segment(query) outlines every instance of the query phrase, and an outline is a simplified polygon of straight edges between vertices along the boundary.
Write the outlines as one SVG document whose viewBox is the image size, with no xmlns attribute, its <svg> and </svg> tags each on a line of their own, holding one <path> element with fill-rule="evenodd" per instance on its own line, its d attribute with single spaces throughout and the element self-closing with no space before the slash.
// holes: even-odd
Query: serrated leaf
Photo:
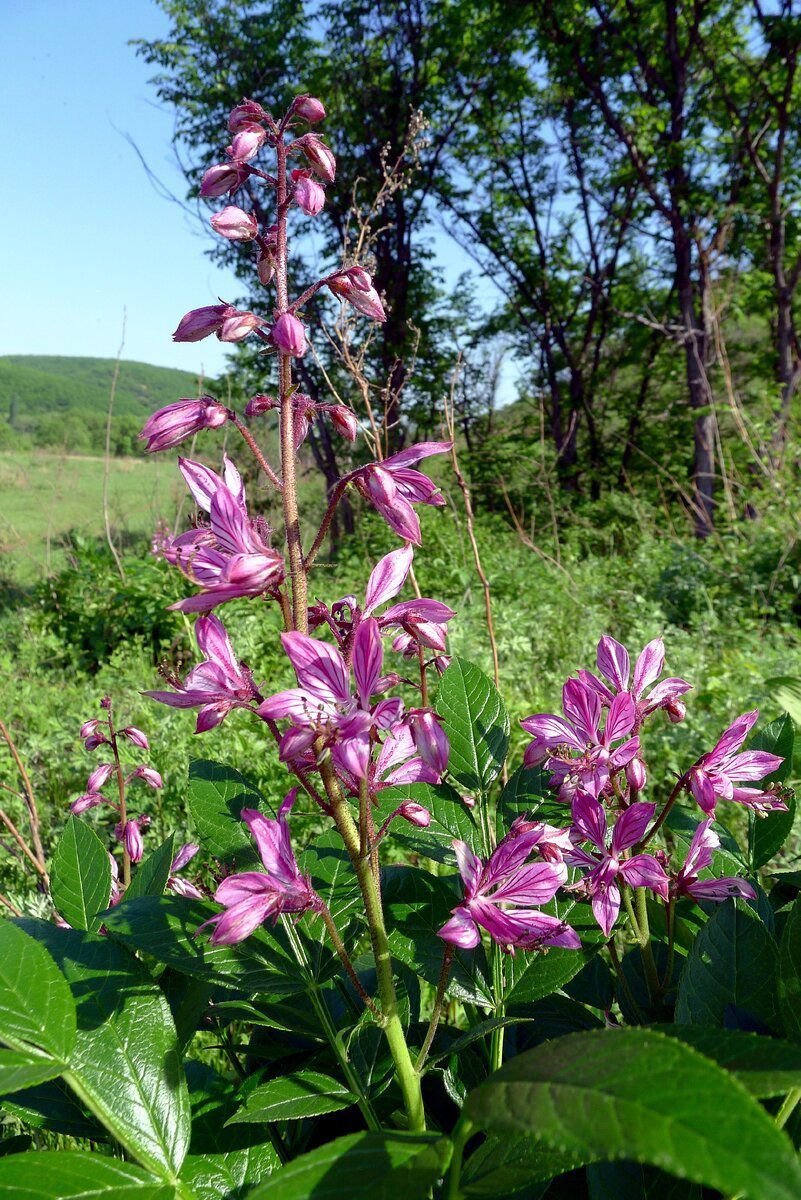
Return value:
<svg viewBox="0 0 801 1200">
<path fill-rule="evenodd" d="M 55 908 L 73 928 L 96 931 L 101 923 L 98 915 L 108 906 L 111 889 L 111 866 L 107 850 L 101 840 L 88 824 L 71 815 L 68 820 L 53 857 L 51 869 L 51 894 Z"/>
<path fill-rule="evenodd" d="M 452 865 L 456 862 L 451 842 L 456 839 L 466 842 L 476 853 L 481 851 L 480 835 L 474 816 L 458 792 L 448 784 L 415 784 L 405 787 L 392 787 L 380 791 L 381 812 L 378 819 L 382 820 L 407 797 L 425 807 L 431 813 L 431 821 L 428 827 L 416 829 L 400 819 L 392 826 L 391 840 L 411 851 L 436 861 Z"/>
<path fill-rule="evenodd" d="M 509 1005 L 529 1004 L 549 996 L 574 977 L 588 962 L 593 952 L 591 948 L 576 950 L 554 948 L 545 952 L 521 951 L 503 960 L 504 984 L 504 1004 Z M 553 901 L 541 907 L 543 912 L 559 917 L 574 928 L 584 942 L 599 940 L 602 936 L 589 905 L 572 900 Z"/>
<path fill-rule="evenodd" d="M 124 895 L 122 903 L 126 903 L 138 897 L 147 896 L 161 896 L 164 892 L 170 872 L 170 867 L 174 857 L 174 834 L 171 834 L 164 843 L 141 861 L 133 875 L 131 882 Z"/>
<path fill-rule="evenodd" d="M 281 1164 L 277 1154 L 271 1144 L 267 1142 L 224 1153 L 191 1155 L 185 1160 L 180 1177 L 191 1189 L 196 1200 L 238 1200 L 249 1192 L 253 1186 L 266 1180 Z"/>
<path fill-rule="evenodd" d="M 97 1154 L 78 1151 L 47 1150 L 36 1151 L 0 1158 L 0 1197 L 4 1200 L 174 1200 L 173 1188 L 129 1163 Z"/>
<path fill-rule="evenodd" d="M 436 705 L 450 743 L 448 771 L 468 792 L 486 792 L 502 768 L 508 748 L 510 721 L 503 700 L 494 685 L 480 669 L 460 658 L 453 658 L 440 682 Z"/>
<path fill-rule="evenodd" d="M 205 932 L 198 935 L 199 928 L 207 919 L 221 911 L 216 904 L 175 896 L 137 898 L 104 914 L 104 921 L 112 937 L 182 972 L 219 985 L 249 992 L 286 995 L 303 990 L 305 984 L 279 925 L 269 929 L 262 926 L 244 942 L 233 946 L 211 946 Z"/>
<path fill-rule="evenodd" d="M 109 1140 L 108 1133 L 82 1106 L 62 1079 L 55 1079 L 12 1094 L 0 1100 L 0 1106 L 10 1114 L 34 1129 L 41 1129 L 75 1138 L 84 1138 L 99 1143 Z"/>
<path fill-rule="evenodd" d="M 266 810 L 263 797 L 249 780 L 235 769 L 211 760 L 200 759 L 190 762 L 187 801 L 199 842 L 210 854 L 226 862 L 236 859 L 239 869 L 259 861 L 255 843 L 241 820 L 241 811 L 245 808 Z"/>
<path fill-rule="evenodd" d="M 575 1159 L 543 1146 L 532 1138 L 520 1136 L 497 1137 L 490 1135 L 470 1156 L 463 1168 L 460 1184 L 465 1195 L 489 1197 L 494 1200 L 524 1191 L 525 1200 L 532 1200 L 546 1191 L 553 1177 L 570 1170 L 574 1166 Z"/>
<path fill-rule="evenodd" d="M 750 1093 L 760 1099 L 782 1095 L 801 1085 L 801 1048 L 785 1041 L 738 1030 L 722 1030 L 698 1026 L 676 1025 L 661 1025 L 654 1028 L 659 1032 L 683 1041 L 736 1077 Z"/>
<path fill-rule="evenodd" d="M 801 1168 L 788 1138 L 737 1081 L 685 1044 L 649 1030 L 629 1028 L 567 1035 L 513 1058 L 468 1097 L 462 1114 L 477 1128 L 500 1135 L 526 1133 L 575 1161 L 575 1165 L 619 1158 L 649 1164 L 730 1195 L 741 1191 L 760 1200 L 795 1200 L 801 1188 Z"/>
<path fill-rule="evenodd" d="M 52 1059 L 39 1057 L 23 1052 L 12 1050 L 0 1050 L 0 1097 L 47 1081 L 57 1077 L 63 1068 L 60 1063 Z"/>
<path fill-rule="evenodd" d="M 249 1093 L 244 1106 L 229 1119 L 228 1125 L 294 1120 L 316 1116 L 346 1108 L 356 1103 L 356 1098 L 345 1085 L 332 1077 L 313 1070 L 304 1070 L 274 1079 L 257 1087 Z"/>
<path fill-rule="evenodd" d="M 341 936 L 347 936 L 349 924 L 363 910 L 363 902 L 357 879 L 349 856 L 338 833 L 332 830 L 319 836 L 299 857 L 299 863 L 302 873 L 310 877 L 315 890 L 327 905 Z M 320 963 L 329 956 L 324 938 L 311 945 L 312 963 L 315 969 L 319 970 Z"/>
<path fill-rule="evenodd" d="M 700 933 L 687 958 L 679 984 L 676 1006 L 676 1022 L 683 1024 L 694 1024 L 720 1027 L 727 1023 L 729 1012 L 735 1010 L 771 1028 L 777 1026 L 776 974 L 778 951 L 775 941 L 757 916 L 745 906 L 739 908 L 731 900 L 719 905 Z"/>
<path fill-rule="evenodd" d="M 784 1030 L 787 1037 L 796 1042 L 801 1042 L 801 895 L 794 903 L 784 927 L 779 948 L 777 979 L 778 1002 Z"/>
<path fill-rule="evenodd" d="M 713 852 L 711 868 L 701 874 L 701 878 L 746 874 L 747 866 L 736 841 L 725 827 L 719 823 L 713 823 L 712 829 L 720 838 L 720 847 Z M 689 812 L 684 808 L 675 807 L 668 816 L 665 827 L 675 845 L 677 862 L 683 862 L 698 824 L 697 812 Z"/>
<path fill-rule="evenodd" d="M 248 1200 L 307 1200 L 312 1196 L 317 1200 L 396 1200 L 400 1196 L 407 1200 L 423 1200 L 446 1169 L 452 1148 L 449 1139 L 436 1136 L 368 1133 L 362 1133 L 339 1138 L 297 1158 L 273 1174 L 268 1181 L 249 1194 Z"/>
<path fill-rule="evenodd" d="M 570 806 L 557 800 L 547 786 L 549 774 L 540 767 L 532 768 L 521 766 L 509 778 L 498 799 L 496 814 L 497 835 L 499 839 L 503 837 L 516 817 L 525 814 L 532 814 L 536 819 L 561 827 L 569 825 L 571 820 Z"/>
<path fill-rule="evenodd" d="M 91 1111 L 140 1164 L 160 1174 L 178 1172 L 189 1143 L 190 1126 L 188 1093 L 178 1053 L 175 1029 L 167 1001 L 145 967 L 109 939 L 26 919 L 23 924 L 49 949 L 72 989 L 77 1008 L 78 1030 L 64 1079 Z"/>
<path fill-rule="evenodd" d="M 32 1047 L 44 1051 L 63 1063 L 67 1061 L 76 1039 L 76 1009 L 69 986 L 49 952 L 15 922 L 0 920 L 0 1040 L 15 1050 L 24 1051 Z"/>
</svg>

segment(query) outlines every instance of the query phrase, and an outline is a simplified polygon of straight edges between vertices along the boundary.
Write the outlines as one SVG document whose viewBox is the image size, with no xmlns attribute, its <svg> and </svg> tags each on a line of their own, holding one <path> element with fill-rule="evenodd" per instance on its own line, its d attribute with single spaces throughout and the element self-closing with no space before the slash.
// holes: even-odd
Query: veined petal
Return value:
<svg viewBox="0 0 801 1200">
<path fill-rule="evenodd" d="M 748 899 L 755 898 L 756 892 L 753 886 L 745 880 L 735 877 L 722 877 L 717 879 L 703 880 L 696 880 L 685 886 L 684 891 L 695 899 L 701 901 L 722 901 L 737 896 Z"/>
<path fill-rule="evenodd" d="M 482 862 L 462 840 L 454 840 L 452 844 L 455 854 L 459 871 L 465 886 L 465 891 L 468 898 L 474 894 L 480 881 L 483 868 Z"/>
<path fill-rule="evenodd" d="M 438 932 L 438 936 L 447 942 L 464 949 L 472 949 L 478 946 L 480 942 L 480 936 L 477 926 L 467 910 L 461 907 L 454 910 L 452 916 Z"/>
<path fill-rule="evenodd" d="M 382 671 L 383 661 L 383 646 L 379 627 L 375 618 L 369 617 L 361 622 L 354 637 L 352 657 L 352 667 L 362 707 L 368 709 Z"/>
<path fill-rule="evenodd" d="M 309 691 L 313 697 L 332 703 L 341 702 L 351 697 L 348 682 L 348 673 L 341 653 L 335 648 L 322 641 L 297 632 L 281 634 L 282 643 L 296 673 L 300 687 Z"/>
<path fill-rule="evenodd" d="M 639 854 L 620 864 L 619 874 L 633 887 L 645 887 L 653 891 L 665 900 L 668 898 L 669 880 L 663 868 L 654 857 L 646 854 Z"/>
<path fill-rule="evenodd" d="M 764 751 L 747 751 L 734 755 L 726 761 L 725 772 L 731 779 L 739 781 L 755 781 L 761 779 L 777 770 L 785 760 L 781 757 Z"/>
<path fill-rule="evenodd" d="M 413 547 L 408 544 L 383 557 L 372 571 L 368 581 L 365 600 L 364 617 L 370 616 L 376 608 L 398 594 L 406 580 L 413 561 Z"/>
<path fill-rule="evenodd" d="M 562 691 L 562 701 L 565 714 L 585 740 L 595 743 L 598 739 L 598 727 L 601 710 L 600 699 L 597 694 L 578 680 L 568 679 L 564 685 Z"/>
<path fill-rule="evenodd" d="M 656 681 L 664 668 L 665 653 L 664 644 L 662 638 L 656 638 L 647 644 L 639 656 L 635 665 L 631 691 L 638 700 L 646 688 Z"/>
<path fill-rule="evenodd" d="M 656 806 L 654 803 L 638 802 L 633 804 L 618 816 L 613 831 L 611 846 L 612 855 L 616 857 L 642 839 L 654 815 Z"/>
<path fill-rule="evenodd" d="M 217 917 L 211 919 L 215 926 L 209 941 L 214 945 L 229 945 L 238 943 L 244 940 L 269 917 L 278 913 L 280 905 L 279 896 L 274 892 L 266 892 L 259 896 L 253 897 L 235 904 Z"/>
<path fill-rule="evenodd" d="M 574 798 L 572 804 L 572 812 L 573 822 L 582 839 L 588 841 L 600 850 L 605 850 L 607 825 L 605 811 L 601 802 L 582 792 L 578 792 Z"/>
<path fill-rule="evenodd" d="M 628 687 L 630 671 L 630 662 L 628 653 L 624 647 L 612 637 L 604 634 L 599 641 L 597 651 L 597 665 L 599 670 L 615 687 L 618 692 L 625 692 Z"/>
<path fill-rule="evenodd" d="M 567 880 L 567 869 L 563 863 L 539 862 L 520 867 L 506 884 L 502 883 L 492 895 L 492 902 L 497 903 L 510 903 L 521 905 L 539 906 L 551 900 L 558 890 Z"/>
<path fill-rule="evenodd" d="M 594 917 L 606 936 L 609 936 L 618 916 L 621 902 L 619 889 L 615 883 L 611 883 L 595 892 L 592 897 L 591 904 Z"/>
<path fill-rule="evenodd" d="M 573 726 L 563 718 L 552 714 L 536 714 L 520 721 L 521 727 L 528 732 L 536 739 L 552 747 L 562 744 L 566 744 L 574 750 L 583 751 L 586 745 L 579 736 Z"/>
</svg>

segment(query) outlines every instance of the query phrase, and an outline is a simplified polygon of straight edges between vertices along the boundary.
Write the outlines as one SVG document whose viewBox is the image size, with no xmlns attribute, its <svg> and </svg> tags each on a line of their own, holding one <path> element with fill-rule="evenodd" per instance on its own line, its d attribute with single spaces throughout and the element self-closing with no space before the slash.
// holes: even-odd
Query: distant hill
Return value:
<svg viewBox="0 0 801 1200">
<path fill-rule="evenodd" d="M 103 449 L 105 425 L 115 361 L 111 359 L 57 356 L 12 356 L 0 356 L 0 447 L 57 447 L 78 452 Z M 114 454 L 138 453 L 136 436 L 141 425 L 151 412 L 182 397 L 198 395 L 198 377 L 178 370 L 122 360 L 116 389 L 112 425 Z"/>
</svg>

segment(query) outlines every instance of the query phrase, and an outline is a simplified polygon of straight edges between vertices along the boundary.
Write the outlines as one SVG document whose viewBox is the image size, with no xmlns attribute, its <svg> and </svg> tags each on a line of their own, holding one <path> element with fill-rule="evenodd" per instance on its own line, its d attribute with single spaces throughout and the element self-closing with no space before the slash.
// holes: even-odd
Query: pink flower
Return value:
<svg viewBox="0 0 801 1200">
<path fill-rule="evenodd" d="M 780 757 L 763 751 L 739 751 L 746 737 L 758 718 L 758 709 L 740 716 L 725 730 L 712 750 L 701 757 L 688 773 L 689 788 L 702 810 L 709 814 L 713 814 L 718 798 L 742 803 L 760 813 L 771 811 L 787 811 L 787 806 L 773 791 L 739 787 L 739 782 L 759 780 L 777 770 L 784 760 Z"/>
<path fill-rule="evenodd" d="M 204 660 L 190 671 L 183 683 L 176 677 L 170 680 L 176 691 L 147 691 L 142 694 L 169 706 L 180 708 L 199 708 L 196 729 L 197 734 L 218 726 L 233 708 L 249 708 L 254 701 L 261 699 L 250 671 L 236 660 L 230 641 L 223 625 L 215 615 L 200 617 L 195 626 L 195 636 Z"/>
<path fill-rule="evenodd" d="M 422 472 L 412 469 L 417 462 L 432 455 L 444 453 L 450 450 L 451 442 L 425 442 L 416 444 L 377 463 L 369 464 L 343 477 L 343 482 L 352 481 L 357 489 L 375 508 L 399 536 L 415 545 L 420 545 L 421 539 L 419 520 L 412 506 L 417 503 L 443 507 L 445 501 L 436 485 Z"/>
<path fill-rule="evenodd" d="M 103 794 L 90 792 L 80 796 L 70 804 L 70 812 L 75 815 L 81 815 L 86 812 L 105 803 L 110 803 Z"/>
<path fill-rule="evenodd" d="M 307 347 L 305 328 L 300 320 L 292 314 L 287 312 L 278 317 L 270 332 L 273 343 L 281 353 L 297 357 L 301 357 L 305 354 Z"/>
<path fill-rule="evenodd" d="M 101 745 L 110 745 L 109 739 L 105 734 L 99 731 L 104 728 L 108 732 L 108 722 L 97 719 L 93 719 L 83 723 L 78 734 L 83 741 L 85 749 L 90 752 L 95 750 Z"/>
<path fill-rule="evenodd" d="M 97 793 L 102 789 L 111 777 L 115 770 L 115 765 L 112 763 L 103 763 L 98 765 L 89 777 L 86 787 L 87 793 Z"/>
<path fill-rule="evenodd" d="M 713 818 L 709 817 L 698 825 L 691 841 L 684 864 L 678 873 L 672 886 L 677 895 L 686 894 L 699 901 L 724 901 L 731 897 L 755 898 L 756 892 L 750 883 L 737 877 L 722 877 L 714 879 L 702 880 L 698 878 L 700 872 L 710 867 L 714 852 L 720 845 L 719 836 L 712 830 Z"/>
<path fill-rule="evenodd" d="M 316 134 L 307 133 L 292 144 L 293 149 L 302 151 L 313 171 L 323 180 L 330 183 L 334 181 L 336 172 L 336 159 L 327 145 Z"/>
<path fill-rule="evenodd" d="M 315 216 L 323 209 L 325 202 L 325 189 L 311 175 L 308 171 L 297 169 L 291 172 L 291 176 L 294 186 L 293 193 L 295 201 L 304 213 L 311 216 Z"/>
<path fill-rule="evenodd" d="M 360 426 L 357 418 L 351 409 L 342 405 L 327 406 L 327 411 L 334 426 L 340 434 L 350 441 L 354 441 L 358 434 Z"/>
<path fill-rule="evenodd" d="M 178 602 L 170 607 L 185 612 L 206 612 L 218 605 L 237 598 L 259 596 L 280 586 L 284 573 L 283 561 L 280 554 L 268 545 L 269 529 L 261 519 L 252 520 L 248 515 L 241 478 L 226 455 L 224 479 L 201 464 L 179 458 L 180 469 L 199 507 L 209 514 L 209 524 L 195 528 L 175 538 L 163 552 L 164 557 L 179 568 L 192 582 L 203 589 L 201 593 Z"/>
<path fill-rule="evenodd" d="M 200 196 L 204 198 L 216 198 L 225 194 L 233 195 L 251 174 L 251 170 L 246 164 L 239 162 L 232 162 L 213 166 L 205 171 L 199 191 Z"/>
<path fill-rule="evenodd" d="M 241 241 L 249 241 L 255 239 L 258 233 L 258 222 L 254 214 L 246 212 L 238 207 L 230 205 L 211 217 L 210 223 L 215 231 L 228 240 Z"/>
<path fill-rule="evenodd" d="M 325 118 L 326 111 L 321 101 L 313 97 L 304 94 L 296 97 L 292 104 L 292 112 L 311 123 L 317 123 Z"/>
<path fill-rule="evenodd" d="M 251 312 L 237 310 L 233 306 L 222 304 L 204 307 L 188 312 L 181 320 L 173 335 L 173 340 L 180 342 L 196 342 L 214 333 L 221 341 L 232 342 L 242 341 L 249 333 L 264 326 L 264 321 Z"/>
<path fill-rule="evenodd" d="M 170 869 L 170 873 L 166 885 L 167 889 L 184 898 L 203 899 L 203 893 L 192 883 L 178 876 L 178 872 L 183 870 L 199 851 L 199 845 L 190 843 L 182 846 L 173 860 Z"/>
<path fill-rule="evenodd" d="M 163 788 L 163 781 L 159 772 L 152 768 L 145 765 L 139 765 L 135 769 L 126 779 L 126 784 L 136 779 L 141 779 L 150 787 L 157 790 Z"/>
<path fill-rule="evenodd" d="M 261 924 L 269 919 L 275 920 L 284 912 L 298 914 L 308 911 L 320 911 L 323 903 L 314 891 L 308 878 L 301 874 L 292 849 L 287 818 L 296 799 L 297 789 L 292 789 L 283 801 L 276 820 L 267 817 L 255 810 L 245 809 L 241 814 L 256 842 L 266 873 L 248 872 L 226 877 L 217 889 L 214 899 L 225 906 L 225 911 L 206 922 L 200 927 L 215 926 L 210 941 L 215 945 L 230 945 L 243 941 Z"/>
<path fill-rule="evenodd" d="M 329 289 L 338 297 L 351 303 L 359 312 L 382 324 L 387 318 L 380 298 L 372 283 L 370 275 L 361 268 L 355 267 L 328 280 Z"/>
<path fill-rule="evenodd" d="M 148 740 L 146 736 L 142 731 L 135 727 L 131 726 L 123 728 L 119 731 L 119 735 L 125 737 L 134 745 L 138 748 L 147 751 L 150 749 Z"/>
<path fill-rule="evenodd" d="M 137 863 L 141 861 L 144 852 L 142 835 L 138 818 L 127 821 L 122 831 L 121 841 L 132 863 Z"/>
<path fill-rule="evenodd" d="M 607 938 L 619 915 L 621 896 L 617 880 L 620 876 L 630 887 L 646 887 L 667 900 L 669 880 L 661 864 L 651 855 L 639 854 L 627 859 L 622 858 L 623 853 L 642 839 L 655 812 L 655 804 L 639 802 L 633 804 L 618 816 L 612 831 L 611 842 L 607 847 L 608 834 L 605 809 L 599 800 L 580 791 L 574 798 L 572 808 L 573 824 L 578 838 L 591 844 L 593 851 L 575 849 L 564 857 L 567 864 L 588 870 L 587 876 L 572 888 L 590 894 L 593 915 Z"/>
<path fill-rule="evenodd" d="M 629 654 L 623 646 L 607 634 L 599 640 L 597 655 L 597 667 L 608 684 L 591 672 L 584 670 L 579 671 L 580 680 L 597 693 L 603 705 L 609 705 L 616 694 L 631 694 L 636 706 L 637 725 L 658 708 L 664 708 L 673 722 L 684 718 L 684 705 L 678 698 L 691 689 L 691 685 L 682 679 L 670 677 L 657 684 L 648 692 L 664 669 L 665 651 L 662 639 L 657 638 L 647 644 L 637 659 L 631 681 Z"/>
<path fill-rule="evenodd" d="M 357 779 L 367 778 L 369 769 L 373 734 L 390 728 L 402 716 L 402 701 L 397 698 L 373 702 L 373 696 L 386 688 L 386 681 L 382 679 L 383 649 L 376 620 L 368 619 L 359 626 L 353 641 L 351 665 L 356 691 L 352 693 L 349 669 L 341 652 L 323 641 L 292 631 L 281 635 L 283 645 L 297 676 L 298 687 L 281 692 L 264 701 L 257 710 L 264 720 L 290 719 L 292 723 L 281 739 L 279 754 L 284 761 L 295 761 L 307 754 L 319 737 L 330 747 L 333 761 L 338 769 Z"/>
<path fill-rule="evenodd" d="M 138 437 L 147 443 L 145 449 L 151 453 L 173 448 L 204 428 L 218 428 L 229 419 L 229 410 L 210 396 L 203 396 L 197 399 L 181 399 L 153 413 L 148 419 Z"/>
<path fill-rule="evenodd" d="M 514 954 L 515 949 L 537 949 L 544 946 L 580 949 L 580 941 L 574 930 L 556 917 L 540 912 L 537 907 L 550 901 L 567 879 L 567 871 L 563 863 L 525 863 L 537 844 L 528 834 L 506 838 L 500 842 L 486 863 L 476 856 L 464 842 L 455 840 L 453 845 L 465 892 L 464 902 L 452 910 L 452 918 L 437 932 L 440 938 L 462 949 L 472 949 L 480 944 L 480 928 L 484 928 L 493 940 L 507 952 Z"/>
<path fill-rule="evenodd" d="M 563 686 L 563 702 L 564 718 L 551 714 L 537 714 L 521 721 L 521 726 L 535 738 L 525 751 L 524 762 L 531 767 L 543 761 L 552 774 L 550 786 L 558 788 L 559 799 L 570 800 L 578 788 L 596 797 L 608 789 L 611 772 L 622 768 L 639 753 L 639 739 L 630 735 L 637 721 L 635 703 L 630 694 L 624 692 L 613 698 L 601 731 L 601 702 L 596 692 L 578 680 L 571 679 Z M 613 749 L 613 743 L 623 740 L 622 744 Z"/>
</svg>

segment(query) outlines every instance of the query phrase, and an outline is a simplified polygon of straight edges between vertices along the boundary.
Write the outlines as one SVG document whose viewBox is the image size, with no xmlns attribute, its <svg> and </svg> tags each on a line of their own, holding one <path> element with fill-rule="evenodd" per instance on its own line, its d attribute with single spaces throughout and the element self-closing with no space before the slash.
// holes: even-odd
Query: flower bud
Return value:
<svg viewBox="0 0 801 1200">
<path fill-rule="evenodd" d="M 250 169 L 241 162 L 232 162 L 213 166 L 204 173 L 199 192 L 200 196 L 204 198 L 215 198 L 226 194 L 233 195 L 250 175 Z"/>
<path fill-rule="evenodd" d="M 355 441 L 359 431 L 359 422 L 353 411 L 345 406 L 337 405 L 329 407 L 328 414 L 337 431 L 350 441 Z"/>
<path fill-rule="evenodd" d="M 228 121 L 228 128 L 231 133 L 236 133 L 244 127 L 248 127 L 258 122 L 271 120 L 270 115 L 258 102 L 245 98 L 230 113 Z"/>
<path fill-rule="evenodd" d="M 309 172 L 300 170 L 292 170 L 291 175 L 294 186 L 293 193 L 295 201 L 304 213 L 311 216 L 317 215 L 325 205 L 325 190 L 317 181 L 312 178 Z"/>
<path fill-rule="evenodd" d="M 219 304 L 220 305 L 206 306 L 193 310 L 185 314 L 172 336 L 174 341 L 181 342 L 195 342 L 219 331 L 223 319 L 229 311 L 233 311 L 229 305 Z"/>
<path fill-rule="evenodd" d="M 114 764 L 110 763 L 103 763 L 98 765 L 91 774 L 88 780 L 86 789 L 87 793 L 97 793 L 108 781 L 115 769 Z"/>
<path fill-rule="evenodd" d="M 397 808 L 397 814 L 416 826 L 424 828 L 429 826 L 431 821 L 431 814 L 424 806 L 412 801 L 406 801 Z"/>
<path fill-rule="evenodd" d="M 181 847 L 173 860 L 169 872 L 174 873 L 183 869 L 192 859 L 198 853 L 200 848 L 198 844 L 188 843 Z"/>
<path fill-rule="evenodd" d="M 424 763 L 432 768 L 440 776 L 446 769 L 450 750 L 449 741 L 436 714 L 431 709 L 411 709 L 409 713 L 409 724 L 417 751 Z"/>
<path fill-rule="evenodd" d="M 132 863 L 138 863 L 143 858 L 143 841 L 141 831 L 137 820 L 128 820 L 123 830 L 121 839 L 124 847 Z"/>
<path fill-rule="evenodd" d="M 250 398 L 245 409 L 245 416 L 251 418 L 272 410 L 279 406 L 278 400 L 266 394 L 258 394 Z"/>
<path fill-rule="evenodd" d="M 120 730 L 120 734 L 126 737 L 132 744 L 145 751 L 149 750 L 149 743 L 145 734 L 137 728 L 132 727 L 126 727 Z"/>
<path fill-rule="evenodd" d="M 292 108 L 292 112 L 311 123 L 316 123 L 324 119 L 326 111 L 321 101 L 308 95 L 300 95 L 293 100 Z"/>
<path fill-rule="evenodd" d="M 264 325 L 264 321 L 252 312 L 231 309 L 226 317 L 222 320 L 220 328 L 217 334 L 219 340 L 225 342 L 238 342 L 244 340 L 250 333 Z"/>
<path fill-rule="evenodd" d="M 639 792 L 646 786 L 647 779 L 647 775 L 644 763 L 639 758 L 635 757 L 625 766 L 625 772 L 627 780 L 631 788 Z"/>
<path fill-rule="evenodd" d="M 271 332 L 272 341 L 279 351 L 294 357 L 302 357 L 305 353 L 307 348 L 305 328 L 298 318 L 290 313 L 283 313 L 273 325 Z"/>
<path fill-rule="evenodd" d="M 99 719 L 93 719 L 86 721 L 80 728 L 79 733 L 80 739 L 85 739 L 96 734 L 101 725 L 106 726 L 106 722 Z"/>
<path fill-rule="evenodd" d="M 139 765 L 132 773 L 129 777 L 129 781 L 135 778 L 140 778 L 152 788 L 159 789 L 163 787 L 163 781 L 159 772 L 145 765 Z"/>
<path fill-rule="evenodd" d="M 336 172 L 336 159 L 329 147 L 315 134 L 308 133 L 293 143 L 294 147 L 301 149 L 311 168 L 320 178 L 329 183 L 334 181 Z"/>
<path fill-rule="evenodd" d="M 242 127 L 235 135 L 231 144 L 226 151 L 235 164 L 244 162 L 256 156 L 264 144 L 267 136 L 266 131 L 257 124 L 249 124 Z"/>
<path fill-rule="evenodd" d="M 211 216 L 210 223 L 215 231 L 229 240 L 240 241 L 246 241 L 253 240 L 258 233 L 258 223 L 253 213 L 248 213 L 236 206 L 228 205 L 221 212 Z"/>
<path fill-rule="evenodd" d="M 76 815 L 80 815 L 106 802 L 105 797 L 97 793 L 88 792 L 77 798 L 70 806 L 70 812 Z"/>
<path fill-rule="evenodd" d="M 679 723 L 685 719 L 686 713 L 686 706 L 680 699 L 674 699 L 664 706 L 669 719 L 673 723 Z"/>
<path fill-rule="evenodd" d="M 148 419 L 139 436 L 147 443 L 145 448 L 149 452 L 156 452 L 174 447 L 204 428 L 216 428 L 228 421 L 228 410 L 209 395 L 195 399 L 182 399 L 156 412 Z M 147 750 L 147 742 L 143 745 L 130 735 L 129 740 Z M 144 739 L 144 734 L 134 730 L 140 737 Z"/>
<path fill-rule="evenodd" d="M 259 255 L 257 262 L 257 274 L 260 281 L 266 287 L 273 279 L 275 272 L 275 263 L 273 255 L 267 250 L 262 250 Z"/>
<path fill-rule="evenodd" d="M 351 268 L 350 270 L 334 277 L 328 281 L 329 288 L 336 296 L 349 302 L 361 313 L 378 322 L 385 322 L 386 316 L 381 300 L 372 284 L 370 275 L 361 268 Z"/>
</svg>

